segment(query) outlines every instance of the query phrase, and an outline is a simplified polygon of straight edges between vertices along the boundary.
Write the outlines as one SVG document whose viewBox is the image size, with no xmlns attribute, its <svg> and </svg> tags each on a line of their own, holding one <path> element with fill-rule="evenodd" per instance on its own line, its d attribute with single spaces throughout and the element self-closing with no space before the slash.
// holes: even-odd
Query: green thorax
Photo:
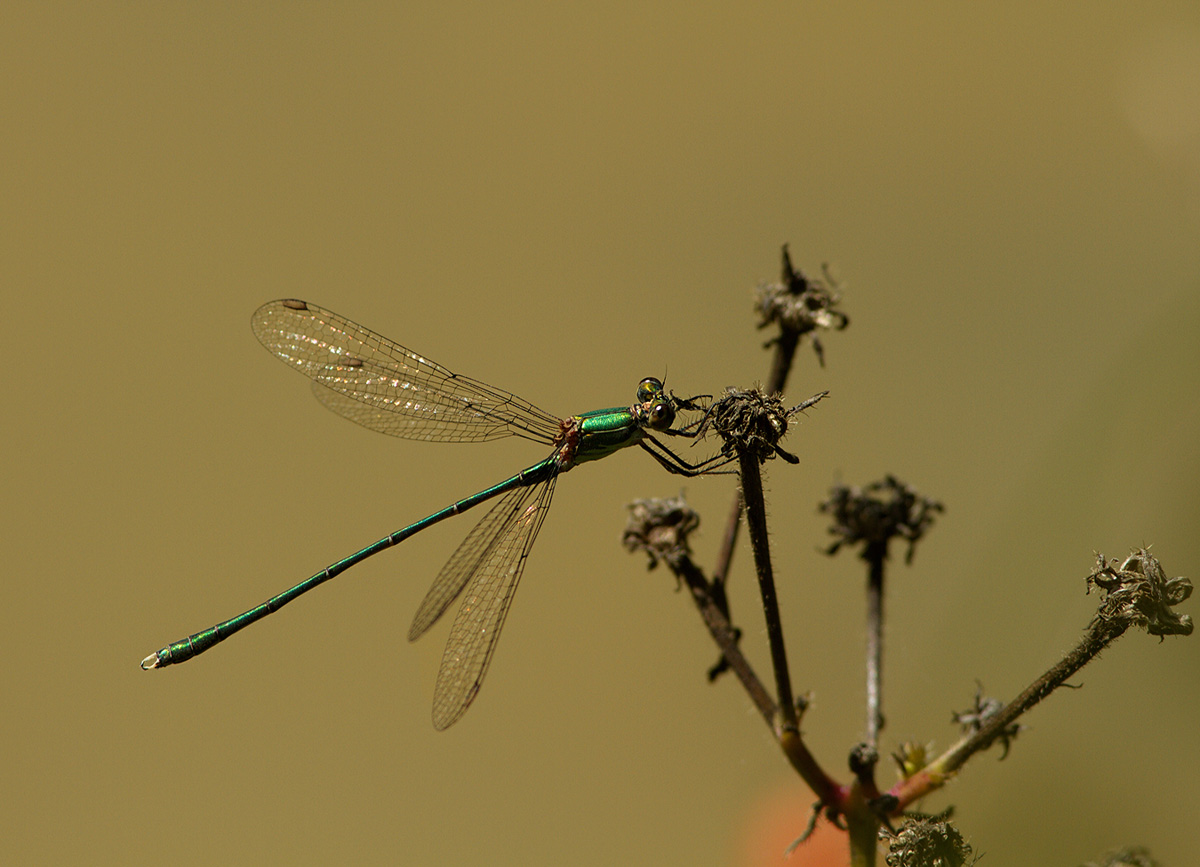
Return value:
<svg viewBox="0 0 1200 867">
<path fill-rule="evenodd" d="M 645 437 L 645 431 L 639 424 L 629 406 L 591 411 L 574 417 L 580 438 L 573 462 L 578 463 L 600 459 L 628 446 L 635 445 Z"/>
</svg>

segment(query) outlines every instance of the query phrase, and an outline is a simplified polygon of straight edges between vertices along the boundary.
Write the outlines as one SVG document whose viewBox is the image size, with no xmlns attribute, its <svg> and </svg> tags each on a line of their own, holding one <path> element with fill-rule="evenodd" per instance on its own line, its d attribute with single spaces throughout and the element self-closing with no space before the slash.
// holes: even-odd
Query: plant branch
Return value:
<svg viewBox="0 0 1200 867">
<path fill-rule="evenodd" d="M 737 643 L 737 633 L 712 597 L 709 586 L 702 573 L 686 552 L 675 551 L 667 555 L 665 561 L 675 575 L 686 584 L 705 624 L 728 664 L 738 678 L 769 726 L 774 729 L 778 707 L 742 653 Z"/>
<path fill-rule="evenodd" d="M 882 546 L 868 558 L 867 607 L 866 702 L 867 706 L 866 742 L 872 749 L 877 749 L 879 734 L 883 727 L 881 671 L 882 673 L 884 605 L 884 561 L 886 557 L 886 546 Z"/>
<path fill-rule="evenodd" d="M 782 247 L 781 282 L 759 286 L 757 307 L 760 315 L 759 329 L 777 322 L 780 333 L 768 343 L 775 348 L 764 390 L 769 397 L 783 394 L 801 338 L 810 334 L 819 362 L 823 367 L 823 347 L 816 333 L 819 329 L 842 330 L 848 326 L 850 318 L 836 308 L 841 299 L 826 267 L 824 281 L 809 279 L 793 266 L 787 244 Z M 728 575 L 740 526 L 743 504 L 740 496 L 734 497 L 713 572 L 713 583 L 724 584 Z"/>
<path fill-rule="evenodd" d="M 740 488 L 735 494 L 722 537 L 721 544 L 713 571 L 713 583 L 724 584 L 728 574 L 741 524 L 742 505 Z"/>
<path fill-rule="evenodd" d="M 765 507 L 758 456 L 741 450 L 738 454 L 742 487 L 742 498 L 745 503 L 748 528 L 753 551 L 767 629 L 767 635 L 776 682 L 777 695 L 784 730 L 798 730 L 798 720 L 794 702 L 774 581 L 767 532 Z"/>
<path fill-rule="evenodd" d="M 1167 579 L 1158 561 L 1144 549 L 1137 549 L 1119 567 L 1111 565 L 1099 554 L 1097 566 L 1087 578 L 1088 587 L 1098 587 L 1105 595 L 1079 643 L 1058 662 L 1026 688 L 1017 698 L 998 710 L 981 714 L 973 721 L 975 730 L 924 768 L 897 785 L 890 793 L 897 798 L 899 809 L 941 786 L 974 754 L 986 749 L 998 740 L 1008 741 L 1015 733 L 1015 721 L 1065 682 L 1131 627 L 1136 626 L 1161 637 L 1170 634 L 1186 635 L 1192 632 L 1192 619 L 1170 609 L 1188 598 L 1193 587 L 1186 578 Z"/>
<path fill-rule="evenodd" d="M 643 499 L 630 504 L 630 517 L 623 536 L 624 545 L 631 550 L 641 550 L 649 555 L 651 569 L 662 561 L 687 586 L 705 625 L 722 652 L 724 661 L 735 673 L 770 728 L 775 731 L 778 706 L 739 649 L 738 632 L 731 624 L 726 612 L 713 588 L 691 557 L 688 535 L 699 526 L 699 517 L 681 497 L 669 499 Z"/>
<path fill-rule="evenodd" d="M 650 558 L 651 569 L 661 561 L 687 586 L 706 626 L 730 667 L 736 674 L 780 745 L 789 762 L 825 804 L 838 805 L 845 799 L 838 784 L 823 771 L 803 743 L 795 725 L 790 729 L 780 724 L 780 709 L 739 649 L 736 631 L 732 626 L 714 595 L 712 587 L 690 557 L 687 535 L 699 525 L 699 517 L 679 497 L 668 500 L 640 500 L 630 505 L 631 515 L 624 534 L 625 547 L 646 552 Z"/>
<path fill-rule="evenodd" d="M 833 555 L 843 546 L 862 545 L 861 558 L 868 563 L 867 592 L 866 710 L 867 714 L 866 743 L 873 749 L 877 749 L 879 735 L 885 720 L 882 708 L 882 677 L 885 561 L 888 557 L 890 540 L 899 538 L 909 542 L 907 561 L 911 562 L 916 544 L 932 526 L 935 514 L 944 510 L 941 504 L 921 496 L 910 486 L 890 475 L 863 487 L 835 486 L 818 509 L 834 517 L 829 531 L 836 539 L 826 552 Z"/>
</svg>

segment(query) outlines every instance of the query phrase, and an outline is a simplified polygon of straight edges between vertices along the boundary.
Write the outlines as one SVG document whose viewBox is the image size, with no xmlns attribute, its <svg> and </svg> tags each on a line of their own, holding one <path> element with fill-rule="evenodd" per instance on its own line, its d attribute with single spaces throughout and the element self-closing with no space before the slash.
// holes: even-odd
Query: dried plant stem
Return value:
<svg viewBox="0 0 1200 867">
<path fill-rule="evenodd" d="M 775 352 L 772 359 L 771 368 L 764 389 L 768 395 L 778 395 L 782 394 L 793 363 L 795 354 L 800 338 L 800 333 L 784 329 L 775 342 Z"/>
<path fill-rule="evenodd" d="M 713 583 L 720 585 L 725 583 L 741 525 L 742 503 L 740 490 L 735 494 L 730 512 L 723 535 L 713 574 Z"/>
<path fill-rule="evenodd" d="M 878 556 L 868 556 L 867 608 L 866 699 L 867 708 L 866 743 L 873 749 L 877 749 L 879 734 L 883 726 L 882 699 L 883 611 L 884 558 L 887 552 L 885 548 Z"/>
<path fill-rule="evenodd" d="M 792 328 L 781 327 L 779 336 L 774 340 L 775 351 L 772 357 L 771 365 L 764 391 L 769 395 L 781 395 L 784 390 L 801 336 L 801 332 Z M 713 573 L 713 582 L 723 584 L 728 574 L 741 521 L 743 502 L 740 495 L 735 495 Z M 803 278 L 794 270 L 786 244 L 782 252 L 782 280 L 785 285 L 794 286 Z"/>
<path fill-rule="evenodd" d="M 1032 708 L 1065 682 L 1124 632 L 1130 624 L 1097 618 L 1092 621 L 1080 643 L 1026 689 L 1016 698 L 987 720 L 976 732 L 961 740 L 922 770 L 897 785 L 890 793 L 897 797 L 901 809 L 941 786 L 973 755 L 987 748 L 1010 728 L 1017 718 Z"/>
<path fill-rule="evenodd" d="M 737 676 L 768 725 L 774 730 L 778 707 L 740 650 L 735 633 L 727 618 L 713 598 L 703 574 L 687 554 L 681 551 L 676 551 L 667 555 L 666 560 L 669 567 L 688 587 L 706 626 L 721 650 L 730 667 Z"/>
<path fill-rule="evenodd" d="M 841 802 L 843 795 L 840 785 L 825 773 L 803 743 L 796 727 L 780 726 L 779 707 L 741 652 L 734 631 L 725 615 L 713 598 L 703 574 L 685 551 L 676 548 L 664 557 L 668 566 L 687 586 L 707 628 L 779 743 L 789 762 L 825 804 L 836 804 Z"/>
<path fill-rule="evenodd" d="M 765 389 L 768 395 L 781 395 L 792 366 L 802 332 L 794 328 L 781 327 L 779 336 L 775 340 L 775 350 Z M 785 244 L 782 253 L 782 283 L 794 292 L 805 284 L 804 277 L 796 271 L 791 261 L 788 249 Z"/>
<path fill-rule="evenodd" d="M 773 576 L 765 514 L 765 506 L 758 457 L 744 450 L 739 450 L 739 459 L 742 495 L 746 508 L 747 521 L 760 588 L 760 594 L 766 620 L 768 640 L 776 682 L 777 697 L 784 730 L 798 730 L 798 720 L 791 686 L 781 621 Z"/>
</svg>

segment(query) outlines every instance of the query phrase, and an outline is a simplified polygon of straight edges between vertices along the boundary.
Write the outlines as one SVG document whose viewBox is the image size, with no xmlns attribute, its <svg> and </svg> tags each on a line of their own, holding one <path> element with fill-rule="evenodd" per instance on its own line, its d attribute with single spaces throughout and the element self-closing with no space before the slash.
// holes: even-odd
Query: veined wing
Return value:
<svg viewBox="0 0 1200 867">
<path fill-rule="evenodd" d="M 488 668 L 515 591 L 540 526 L 548 512 L 557 476 L 552 476 L 544 482 L 507 493 L 462 543 L 433 585 L 410 630 L 410 639 L 419 635 L 445 610 L 465 585 L 464 597 L 451 629 L 436 682 L 432 715 L 435 728 L 443 731 L 459 719 L 477 695 Z"/>
<path fill-rule="evenodd" d="M 408 641 L 415 641 L 433 626 L 460 595 L 470 579 L 494 550 L 510 524 L 545 482 L 516 488 L 502 495 L 470 531 L 437 575 L 415 614 L 408 633 Z"/>
<path fill-rule="evenodd" d="M 513 435 L 549 444 L 560 430 L 559 419 L 517 396 L 453 372 L 427 358 L 330 311 L 299 300 L 272 301 L 255 311 L 251 326 L 257 339 L 276 356 L 311 379 L 317 398 L 332 411 L 372 430 L 403 438 L 441 442 L 479 442 Z"/>
</svg>

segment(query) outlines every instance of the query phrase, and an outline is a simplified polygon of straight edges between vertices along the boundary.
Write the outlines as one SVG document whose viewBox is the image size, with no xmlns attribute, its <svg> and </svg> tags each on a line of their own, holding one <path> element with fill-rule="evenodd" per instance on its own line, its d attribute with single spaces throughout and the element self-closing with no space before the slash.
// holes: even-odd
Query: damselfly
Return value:
<svg viewBox="0 0 1200 867">
<path fill-rule="evenodd" d="M 329 409 L 365 427 L 397 437 L 434 442 L 480 442 L 514 435 L 552 447 L 549 456 L 499 483 L 460 500 L 365 547 L 250 610 L 165 647 L 141 661 L 142 669 L 154 669 L 188 660 L 356 564 L 438 522 L 496 497 L 497 501 L 458 547 L 432 584 L 409 629 L 409 641 L 422 636 L 461 594 L 463 600 L 447 641 L 435 687 L 433 723 L 443 730 L 460 718 L 479 691 L 534 540 L 546 516 L 558 477 L 578 464 L 600 459 L 629 446 L 638 445 L 670 472 L 690 477 L 717 469 L 732 458 L 722 454 L 694 464 L 684 461 L 652 435 L 694 436 L 696 424 L 674 429 L 677 411 L 704 409 L 695 399 L 676 399 L 656 377 L 640 381 L 633 404 L 559 418 L 512 394 L 456 373 L 343 317 L 303 301 L 288 299 L 265 304 L 252 316 L 253 333 L 268 350 L 312 380 L 315 396 Z"/>
</svg>

